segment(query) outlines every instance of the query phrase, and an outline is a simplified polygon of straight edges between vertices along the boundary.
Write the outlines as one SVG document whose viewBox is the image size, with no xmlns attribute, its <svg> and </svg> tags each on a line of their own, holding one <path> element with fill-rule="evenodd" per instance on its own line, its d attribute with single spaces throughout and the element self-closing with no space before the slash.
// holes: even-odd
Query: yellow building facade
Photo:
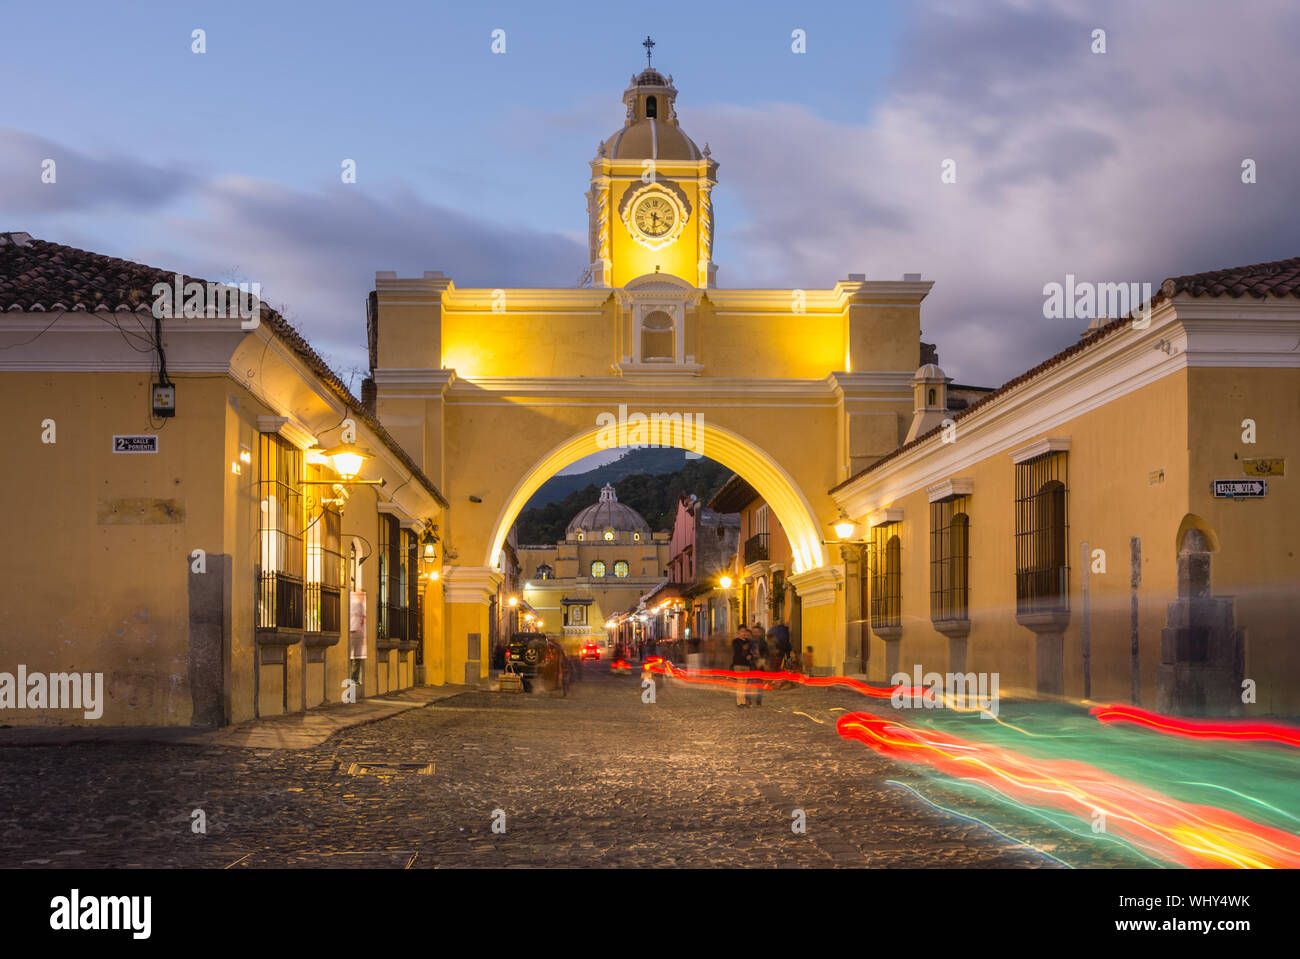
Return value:
<svg viewBox="0 0 1300 959">
<path fill-rule="evenodd" d="M 437 527 L 446 501 L 413 461 L 286 322 L 263 305 L 256 327 L 238 317 L 179 316 L 153 322 L 153 286 L 173 282 L 173 274 L 16 234 L 0 234 L 0 264 L 6 278 L 0 360 L 0 399 L 24 427 L 13 432 L 16 468 L 2 480 L 8 527 L 19 548 L 6 551 L 0 565 L 4 663 L 0 664 L 0 722 L 16 725 L 221 725 L 409 687 L 422 680 L 423 636 L 441 633 L 437 562 L 425 562 L 421 537 Z M 66 707 L 47 684 L 66 676 L 98 676 L 103 695 L 93 709 Z M 322 452 L 339 446 L 348 430 L 369 457 L 353 483 L 340 476 Z M 150 403 L 161 357 L 174 391 L 171 415 L 155 415 Z M 20 669 L 34 685 L 14 689 Z"/>
<path fill-rule="evenodd" d="M 865 588 L 861 605 L 870 680 L 888 682 L 897 672 L 997 672 L 1004 694 L 1136 703 L 1166 712 L 1292 714 L 1300 710 L 1300 648 L 1294 643 L 1300 612 L 1300 518 L 1287 466 L 1300 452 L 1300 304 L 1292 293 L 1300 259 L 1166 281 L 1148 320 L 1116 320 L 960 413 L 952 415 L 833 491 L 835 501 L 855 523 Z M 946 380 L 938 369 L 918 378 L 918 418 L 923 414 L 922 390 L 944 391 Z M 1217 292 L 1235 283 L 1253 294 Z"/>
<path fill-rule="evenodd" d="M 440 657 L 450 677 L 462 675 L 469 636 L 483 634 L 500 578 L 501 549 L 519 511 L 546 479 L 590 453 L 639 443 L 682 447 L 716 460 L 744 476 L 769 505 L 789 539 L 788 582 L 801 593 L 804 631 L 827 636 L 828 665 L 857 670 L 845 657 L 840 565 L 823 544 L 834 506 L 827 490 L 900 444 L 912 419 L 911 379 L 919 358 L 920 305 L 932 285 L 916 275 L 889 281 L 854 275 L 826 289 L 725 289 L 715 286 L 711 195 L 719 164 L 682 131 L 672 79 L 646 69 L 624 91 L 625 124 L 601 144 L 593 161 L 588 201 L 590 264 L 585 286 L 549 289 L 461 288 L 438 271 L 411 278 L 378 272 L 368 325 L 378 416 L 453 504 L 446 521 L 445 629 Z M 610 417 L 621 425 L 611 443 Z"/>
</svg>

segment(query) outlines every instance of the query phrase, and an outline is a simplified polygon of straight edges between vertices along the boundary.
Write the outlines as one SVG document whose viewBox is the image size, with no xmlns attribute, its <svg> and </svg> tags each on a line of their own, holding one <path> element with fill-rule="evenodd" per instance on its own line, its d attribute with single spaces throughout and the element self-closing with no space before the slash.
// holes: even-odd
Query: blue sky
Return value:
<svg viewBox="0 0 1300 959">
<path fill-rule="evenodd" d="M 937 285 L 922 309 L 925 339 L 938 342 L 942 366 L 960 382 L 997 385 L 1075 340 L 1079 323 L 1042 318 L 1042 286 L 1071 272 L 1083 279 L 1158 282 L 1166 276 L 1300 254 L 1297 108 L 1299 11 L 1285 0 L 1253 0 L 1248 7 L 1210 0 L 982 0 L 901 3 L 589 4 L 270 3 L 11 3 L 4 12 L 7 87 L 0 111 L 0 228 L 216 279 L 253 279 L 341 372 L 364 366 L 364 300 L 376 270 L 444 270 L 463 286 L 572 286 L 585 267 L 587 165 L 599 141 L 622 125 L 621 90 L 645 61 L 640 40 L 653 34 L 656 66 L 675 76 L 682 127 L 720 162 L 715 253 L 721 286 L 825 288 L 852 271 L 887 280 L 918 271 Z M 1259 183 L 1242 185 L 1238 167 L 1245 156 L 1258 162 Z M 59 183 L 39 184 L 39 161 L 58 159 Z M 958 183 L 940 184 L 939 163 L 956 158 Z M 357 160 L 358 183 L 339 183 L 342 159 Z M 1107 29 L 1107 53 L 1090 52 L 1091 30 Z M 792 29 L 807 31 L 807 54 L 791 53 Z M 491 30 L 506 30 L 506 54 L 491 54 Z M 207 53 L 191 53 L 192 29 L 206 30 Z"/>
</svg>

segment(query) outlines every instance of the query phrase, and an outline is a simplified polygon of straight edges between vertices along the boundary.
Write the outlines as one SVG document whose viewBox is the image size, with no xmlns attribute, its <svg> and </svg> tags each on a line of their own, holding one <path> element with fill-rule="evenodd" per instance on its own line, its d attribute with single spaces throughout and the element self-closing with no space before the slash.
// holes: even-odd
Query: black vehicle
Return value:
<svg viewBox="0 0 1300 959">
<path fill-rule="evenodd" d="M 531 691 L 532 683 L 540 681 L 544 689 L 561 691 L 562 695 L 567 695 L 570 666 L 562 648 L 543 633 L 513 633 L 505 655 L 506 666 L 521 675 L 525 693 Z"/>
</svg>

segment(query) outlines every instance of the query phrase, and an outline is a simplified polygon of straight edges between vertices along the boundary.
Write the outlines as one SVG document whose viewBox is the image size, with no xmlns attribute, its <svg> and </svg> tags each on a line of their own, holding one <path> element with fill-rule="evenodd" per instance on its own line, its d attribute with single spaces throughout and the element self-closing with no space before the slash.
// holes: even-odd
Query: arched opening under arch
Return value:
<svg viewBox="0 0 1300 959">
<path fill-rule="evenodd" d="M 726 429 L 705 423 L 700 426 L 703 444 L 690 445 L 661 437 L 661 443 L 698 451 L 743 477 L 766 502 L 779 519 L 789 538 L 795 574 L 826 566 L 820 526 L 807 499 L 786 471 L 755 444 Z M 602 428 L 594 427 L 576 435 L 541 457 L 518 483 L 506 501 L 494 524 L 484 565 L 493 569 L 499 568 L 501 551 L 511 526 L 534 493 L 552 476 L 586 456 L 604 451 L 598 440 Z"/>
</svg>

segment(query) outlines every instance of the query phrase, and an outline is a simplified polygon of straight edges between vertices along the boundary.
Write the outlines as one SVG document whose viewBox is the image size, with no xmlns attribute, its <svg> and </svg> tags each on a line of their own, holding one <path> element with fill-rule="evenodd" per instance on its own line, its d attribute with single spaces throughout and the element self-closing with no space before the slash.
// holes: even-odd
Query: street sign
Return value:
<svg viewBox="0 0 1300 959">
<path fill-rule="evenodd" d="M 1213 495 L 1217 498 L 1263 498 L 1267 493 L 1267 483 L 1263 480 L 1214 480 L 1213 485 Z"/>
<path fill-rule="evenodd" d="M 1242 461 L 1244 476 L 1285 476 L 1285 458 L 1271 458 L 1250 458 Z"/>
<path fill-rule="evenodd" d="M 113 435 L 113 453 L 158 453 L 158 435 Z"/>
</svg>

